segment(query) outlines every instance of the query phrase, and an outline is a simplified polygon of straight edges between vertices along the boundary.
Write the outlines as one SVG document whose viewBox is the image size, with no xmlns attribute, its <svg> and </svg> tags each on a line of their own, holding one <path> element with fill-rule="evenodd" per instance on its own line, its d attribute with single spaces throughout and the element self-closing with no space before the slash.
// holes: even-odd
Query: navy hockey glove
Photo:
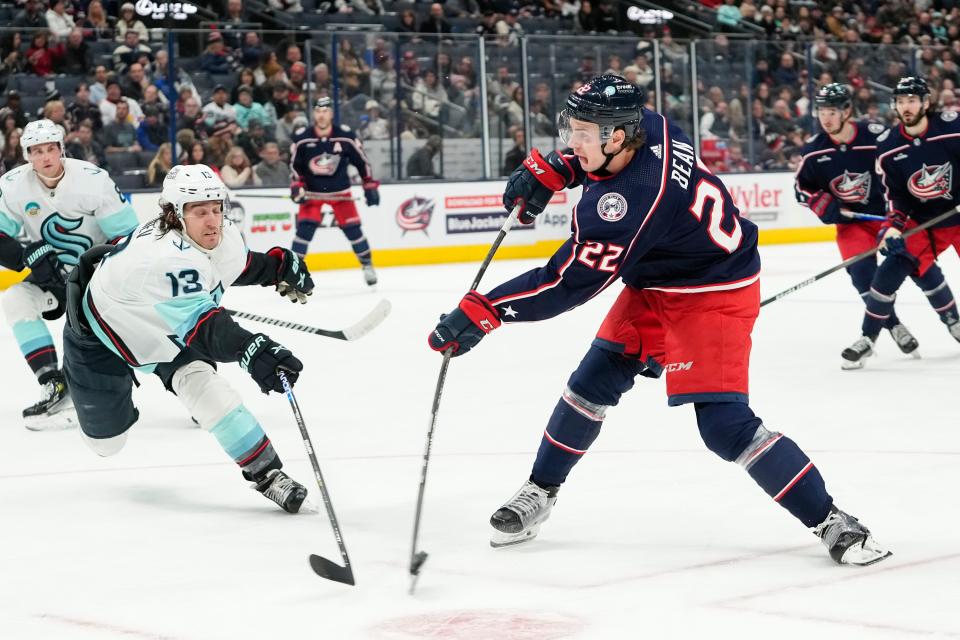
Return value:
<svg viewBox="0 0 960 640">
<path fill-rule="evenodd" d="M 276 290 L 282 296 L 289 298 L 291 302 L 305 304 L 308 296 L 312 295 L 314 283 L 310 274 L 302 258 L 289 249 L 274 247 L 266 253 L 280 261 L 277 270 Z"/>
<path fill-rule="evenodd" d="M 485 335 L 501 325 L 499 314 L 487 298 L 475 291 L 471 291 L 466 294 L 457 307 L 451 313 L 441 315 L 440 321 L 428 338 L 428 343 L 432 350 L 442 352 L 452 348 L 452 356 L 462 355 L 477 345 Z"/>
<path fill-rule="evenodd" d="M 271 391 L 283 393 L 284 389 L 278 375 L 278 370 L 284 370 L 290 385 L 294 385 L 303 366 L 300 360 L 293 356 L 290 351 L 263 334 L 254 334 L 243 344 L 240 351 L 237 355 L 240 366 L 251 376 L 265 394 Z"/>
<path fill-rule="evenodd" d="M 878 241 L 880 245 L 880 253 L 885 256 L 893 256 L 897 255 L 913 259 L 913 257 L 907 250 L 901 231 L 891 226 L 885 224 L 878 235 Z"/>
<path fill-rule="evenodd" d="M 363 187 L 366 205 L 369 206 L 378 206 L 380 203 L 380 197 L 378 189 L 380 183 L 375 180 L 367 180 L 363 182 Z"/>
<path fill-rule="evenodd" d="M 852 221 L 852 219 L 842 216 L 839 203 L 829 191 L 819 191 L 812 196 L 807 202 L 807 206 L 815 213 L 824 224 L 835 224 Z"/>
<path fill-rule="evenodd" d="M 521 205 L 520 221 L 525 224 L 530 224 L 546 207 L 554 192 L 563 189 L 574 182 L 576 174 L 570 163 L 554 150 L 544 158 L 535 147 L 521 165 L 510 176 L 503 197 L 503 205 L 509 212 L 517 204 Z"/>
<path fill-rule="evenodd" d="M 24 265 L 31 269 L 31 274 L 25 279 L 56 297 L 57 304 L 55 308 L 42 312 L 43 319 L 54 320 L 62 316 L 65 310 L 66 294 L 66 285 L 58 255 L 53 246 L 41 240 L 27 245 L 24 249 L 22 258 Z"/>
<path fill-rule="evenodd" d="M 290 184 L 290 197 L 293 202 L 299 204 L 306 200 L 304 183 L 297 181 Z"/>
</svg>

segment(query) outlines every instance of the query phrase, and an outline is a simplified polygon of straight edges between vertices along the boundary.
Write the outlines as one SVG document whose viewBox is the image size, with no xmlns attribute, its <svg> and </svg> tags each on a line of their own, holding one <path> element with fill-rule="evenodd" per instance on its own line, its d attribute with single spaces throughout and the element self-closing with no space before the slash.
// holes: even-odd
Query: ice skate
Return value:
<svg viewBox="0 0 960 640">
<path fill-rule="evenodd" d="M 377 284 L 378 278 L 376 272 L 371 264 L 362 264 L 362 270 L 365 281 L 367 285 L 372 287 Z"/>
<path fill-rule="evenodd" d="M 43 384 L 40 401 L 22 411 L 26 429 L 33 431 L 39 431 L 65 429 L 77 426 L 78 422 L 73 403 L 63 375 L 59 372 Z"/>
<path fill-rule="evenodd" d="M 297 513 L 308 495 L 305 487 L 294 480 L 278 469 L 273 469 L 255 483 L 254 488 L 289 513 Z"/>
<path fill-rule="evenodd" d="M 845 370 L 859 369 L 863 367 L 866 359 L 875 355 L 873 340 L 866 336 L 862 336 L 851 346 L 843 350 L 841 368 Z"/>
<path fill-rule="evenodd" d="M 510 500 L 493 514 L 489 522 L 495 530 L 490 541 L 491 546 L 496 548 L 518 544 L 534 539 L 538 535 L 541 524 L 547 520 L 554 504 L 559 487 L 550 487 L 545 489 L 528 480 Z"/>
<path fill-rule="evenodd" d="M 878 544 L 873 538 L 869 530 L 854 517 L 832 506 L 831 511 L 825 520 L 815 528 L 814 532 L 823 542 L 827 548 L 832 559 L 839 564 L 848 564 L 860 566 L 866 566 L 878 562 L 891 555 L 890 551 Z"/>
<path fill-rule="evenodd" d="M 956 322 L 947 326 L 948 330 L 952 337 L 960 343 L 960 322 Z"/>
<path fill-rule="evenodd" d="M 920 357 L 917 351 L 919 344 L 915 337 L 911 333 L 902 323 L 889 328 L 889 332 L 896 343 L 901 352 L 905 354 L 912 355 L 915 359 Z"/>
</svg>

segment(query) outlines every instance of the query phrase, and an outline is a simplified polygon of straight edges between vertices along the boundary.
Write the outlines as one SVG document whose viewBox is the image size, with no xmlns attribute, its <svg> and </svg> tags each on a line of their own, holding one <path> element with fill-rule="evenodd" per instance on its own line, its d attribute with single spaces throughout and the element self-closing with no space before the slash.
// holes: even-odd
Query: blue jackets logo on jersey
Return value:
<svg viewBox="0 0 960 640">
<path fill-rule="evenodd" d="M 616 222 L 622 219 L 626 215 L 628 207 L 625 198 L 617 192 L 610 192 L 600 197 L 597 203 L 597 212 L 600 218 L 608 222 Z"/>
<path fill-rule="evenodd" d="M 323 153 L 310 159 L 309 164 L 310 169 L 314 175 L 323 176 L 331 176 L 335 173 L 340 162 L 341 156 L 327 153 Z"/>
<path fill-rule="evenodd" d="M 396 212 L 396 221 L 398 225 L 403 231 L 403 235 L 409 231 L 422 231 L 426 234 L 434 211 L 435 205 L 434 200 L 425 198 L 419 196 L 415 196 L 402 202 Z"/>
<path fill-rule="evenodd" d="M 922 203 L 937 198 L 952 199 L 952 165 L 948 162 L 941 165 L 928 166 L 924 163 L 921 169 L 915 172 L 910 177 L 907 185 L 909 192 Z"/>
<path fill-rule="evenodd" d="M 845 171 L 840 175 L 830 181 L 830 189 L 839 200 L 846 203 L 859 203 L 866 204 L 869 199 L 871 183 L 871 175 L 868 171 L 860 173 Z"/>
</svg>

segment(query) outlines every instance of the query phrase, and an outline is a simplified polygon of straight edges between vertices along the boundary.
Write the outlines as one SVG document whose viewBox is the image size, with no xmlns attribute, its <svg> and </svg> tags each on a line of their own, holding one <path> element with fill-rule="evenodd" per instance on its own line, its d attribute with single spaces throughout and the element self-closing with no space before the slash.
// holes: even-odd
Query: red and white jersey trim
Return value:
<svg viewBox="0 0 960 640">
<path fill-rule="evenodd" d="M 723 283 L 698 285 L 683 287 L 644 287 L 646 289 L 674 293 L 699 293 L 728 290 L 733 290 L 746 287 L 758 281 L 761 276 L 759 272 L 754 275 L 744 279 Z"/>
</svg>

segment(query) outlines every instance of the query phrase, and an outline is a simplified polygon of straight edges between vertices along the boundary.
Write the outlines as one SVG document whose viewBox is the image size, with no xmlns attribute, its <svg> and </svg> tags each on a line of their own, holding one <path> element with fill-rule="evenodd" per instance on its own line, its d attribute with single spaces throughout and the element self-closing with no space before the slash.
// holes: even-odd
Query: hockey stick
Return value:
<svg viewBox="0 0 960 640">
<path fill-rule="evenodd" d="M 883 221 L 888 220 L 886 216 L 853 212 L 851 211 L 841 211 L 841 214 L 845 217 L 851 218 L 855 220 L 866 221 Z"/>
<path fill-rule="evenodd" d="M 241 311 L 226 309 L 227 313 L 234 317 L 250 320 L 276 326 L 305 332 L 341 340 L 352 341 L 363 337 L 379 325 L 389 314 L 392 307 L 389 300 L 383 299 L 365 316 L 352 325 L 341 330 L 329 330 L 277 319 Z"/>
<path fill-rule="evenodd" d="M 310 554 L 309 561 L 314 572 L 321 577 L 353 586 L 355 582 L 353 573 L 349 558 L 332 504 L 302 415 L 290 384 L 283 370 L 278 370 L 278 374 L 292 409 L 322 497 L 339 549 L 344 566 L 340 566 L 330 560 L 314 554 Z"/>
<path fill-rule="evenodd" d="M 352 202 L 362 200 L 358 197 L 328 197 L 321 193 L 309 192 L 305 192 L 305 199 L 310 200 L 322 200 L 330 202 Z M 236 199 L 249 198 L 256 199 L 278 199 L 293 200 L 290 196 L 285 194 L 281 195 L 249 194 L 237 193 L 230 197 Z"/>
<path fill-rule="evenodd" d="M 761 307 L 778 300 L 800 289 L 804 288 L 829 275 L 875 254 L 881 249 L 877 246 L 847 259 L 831 268 L 817 274 L 760 302 Z M 906 238 L 935 225 L 960 212 L 960 207 L 956 207 L 903 233 L 901 237 Z"/>
<path fill-rule="evenodd" d="M 427 434 L 416 507 L 409 570 L 411 581 L 409 592 L 412 596 L 415 589 L 420 570 L 428 556 L 427 552 L 417 550 L 417 546 L 425 492 L 425 486 L 434 432 L 436 427 L 440 402 L 452 353 L 449 348 L 443 354 L 443 358 L 435 389 Z M 519 217 L 520 209 L 518 204 L 513 209 L 501 228 L 482 263 L 470 287 L 471 292 L 477 288 L 486 270 L 502 242 L 510 229 Z"/>
</svg>

